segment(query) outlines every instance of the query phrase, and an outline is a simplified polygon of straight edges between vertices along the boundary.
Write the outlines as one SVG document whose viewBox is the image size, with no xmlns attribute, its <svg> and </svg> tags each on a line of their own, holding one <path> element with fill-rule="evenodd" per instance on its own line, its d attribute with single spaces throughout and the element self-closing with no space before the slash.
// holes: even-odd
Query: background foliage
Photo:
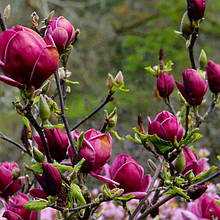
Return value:
<svg viewBox="0 0 220 220">
<path fill-rule="evenodd" d="M 127 0 L 43 0 L 36 1 L 32 0 L 0 0 L 0 7 L 2 11 L 7 4 L 11 4 L 11 15 L 7 22 L 9 27 L 16 24 L 20 24 L 31 27 L 31 12 L 36 11 L 42 20 L 52 9 L 56 10 L 56 16 L 64 15 L 77 28 L 81 30 L 79 41 L 74 47 L 67 67 L 72 73 L 72 80 L 81 82 L 79 86 L 72 87 L 72 94 L 67 98 L 68 114 L 71 126 L 86 115 L 102 101 L 107 92 L 105 81 L 109 72 L 115 75 L 118 70 L 122 70 L 125 78 L 126 85 L 131 91 L 127 94 L 116 94 L 112 104 L 108 104 L 107 109 L 112 110 L 114 105 L 119 106 L 119 122 L 116 128 L 122 136 L 132 132 L 132 127 L 136 126 L 137 115 L 141 114 L 145 120 L 147 115 L 154 117 L 156 113 L 166 108 L 165 104 L 154 96 L 155 79 L 144 70 L 145 66 L 157 64 L 158 60 L 157 54 L 160 47 L 164 48 L 166 61 L 171 59 L 174 63 L 173 73 L 176 80 L 181 80 L 181 72 L 186 68 L 190 67 L 187 51 L 183 40 L 173 32 L 179 29 L 179 25 L 186 6 L 186 0 L 157 0 L 151 1 L 141 0 L 137 1 Z M 220 64 L 220 45 L 219 41 L 220 29 L 220 0 L 207 0 L 206 20 L 201 26 L 201 33 L 195 49 L 197 58 L 202 47 L 210 59 Z M 18 90 L 9 87 L 0 82 L 0 130 L 13 139 L 19 140 L 22 125 L 11 104 L 14 96 L 18 95 Z M 219 119 L 218 109 L 209 117 L 209 121 L 215 120 L 215 123 L 202 125 L 202 132 L 205 137 L 197 146 L 202 147 L 208 147 L 212 154 L 216 154 L 219 147 Z M 124 142 L 115 141 L 114 150 L 115 154 L 129 150 L 132 156 L 144 158 L 145 154 L 126 139 Z M 0 141 L 0 149 L 1 161 L 16 159 L 20 157 L 20 152 L 12 146 Z M 85 124 L 83 128 L 100 128 L 104 120 L 102 111 L 91 120 Z"/>
</svg>

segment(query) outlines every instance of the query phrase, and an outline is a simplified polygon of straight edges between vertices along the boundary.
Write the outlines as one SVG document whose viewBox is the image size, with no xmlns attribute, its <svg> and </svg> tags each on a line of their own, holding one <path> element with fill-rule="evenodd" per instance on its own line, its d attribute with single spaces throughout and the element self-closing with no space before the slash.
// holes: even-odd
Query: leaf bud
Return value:
<svg viewBox="0 0 220 220">
<path fill-rule="evenodd" d="M 192 23 L 188 15 L 188 12 L 186 11 L 183 16 L 181 22 L 180 26 L 180 30 L 182 34 L 183 38 L 184 37 L 187 41 L 192 33 L 193 33 L 194 29 L 192 25 Z"/>
<path fill-rule="evenodd" d="M 185 157 L 183 152 L 181 150 L 181 152 L 178 156 L 176 160 L 174 165 L 176 170 L 177 170 L 178 173 L 180 173 L 184 170 L 186 163 Z"/>
<path fill-rule="evenodd" d="M 45 157 L 44 156 L 36 147 L 33 147 L 33 156 L 36 161 L 40 163 L 44 162 Z"/>
<path fill-rule="evenodd" d="M 40 95 L 39 106 L 39 115 L 41 119 L 43 124 L 46 122 L 50 115 L 50 109 L 48 104 L 46 100 L 43 95 Z"/>
<path fill-rule="evenodd" d="M 207 57 L 205 52 L 202 48 L 199 58 L 199 63 L 200 69 L 202 69 L 206 67 L 207 63 Z"/>
</svg>

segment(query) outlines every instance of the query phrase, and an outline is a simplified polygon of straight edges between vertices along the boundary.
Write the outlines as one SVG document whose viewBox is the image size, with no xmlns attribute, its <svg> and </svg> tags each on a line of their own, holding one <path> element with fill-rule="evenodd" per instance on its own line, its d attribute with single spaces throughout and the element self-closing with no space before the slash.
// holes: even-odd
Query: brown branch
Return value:
<svg viewBox="0 0 220 220">
<path fill-rule="evenodd" d="M 7 30 L 7 25 L 3 14 L 0 10 L 0 26 L 2 30 L 3 31 Z"/>
<path fill-rule="evenodd" d="M 63 96 L 62 90 L 59 77 L 58 72 L 57 70 L 55 73 L 55 77 L 58 91 L 59 95 L 61 110 L 61 117 L 64 123 L 65 128 L 70 142 L 70 144 L 73 150 L 74 155 L 74 159 L 76 163 L 78 160 L 78 153 L 76 147 L 75 149 L 73 138 L 71 134 L 69 125 L 66 115 L 65 110 L 65 106 Z"/>
<path fill-rule="evenodd" d="M 30 155 L 30 154 L 23 146 L 16 142 L 11 139 L 1 132 L 0 133 L 0 139 L 4 140 L 14 145 L 24 152 Z"/>
</svg>

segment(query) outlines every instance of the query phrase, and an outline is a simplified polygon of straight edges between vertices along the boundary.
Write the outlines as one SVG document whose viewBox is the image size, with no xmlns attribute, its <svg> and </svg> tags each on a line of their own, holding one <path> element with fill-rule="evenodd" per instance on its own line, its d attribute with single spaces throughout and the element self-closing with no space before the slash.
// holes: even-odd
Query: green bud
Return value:
<svg viewBox="0 0 220 220">
<path fill-rule="evenodd" d="M 48 80 L 44 86 L 43 85 L 42 92 L 44 94 L 46 94 L 50 88 L 51 82 L 49 81 Z"/>
<path fill-rule="evenodd" d="M 182 31 L 182 35 L 187 41 L 192 33 L 193 33 L 194 29 L 188 15 L 187 11 L 186 11 L 183 16 L 181 21 L 180 28 L 181 33 Z"/>
<path fill-rule="evenodd" d="M 199 58 L 199 63 L 200 69 L 204 69 L 206 67 L 207 63 L 207 57 L 205 52 L 202 48 Z"/>
<path fill-rule="evenodd" d="M 184 153 L 181 151 L 181 152 L 178 156 L 176 160 L 174 165 L 176 170 L 177 170 L 178 173 L 180 173 L 184 170 L 186 162 L 185 159 Z"/>
<path fill-rule="evenodd" d="M 43 96 L 44 95 L 40 95 L 39 106 L 39 115 L 41 119 L 43 124 L 45 123 L 50 116 L 50 109 L 48 104 L 46 100 Z"/>
<path fill-rule="evenodd" d="M 107 80 L 107 86 L 109 90 L 111 90 L 114 84 L 114 80 L 111 74 L 109 74 Z"/>
<path fill-rule="evenodd" d="M 35 147 L 33 147 L 33 156 L 36 161 L 40 163 L 44 162 L 45 158 L 43 154 Z"/>
</svg>

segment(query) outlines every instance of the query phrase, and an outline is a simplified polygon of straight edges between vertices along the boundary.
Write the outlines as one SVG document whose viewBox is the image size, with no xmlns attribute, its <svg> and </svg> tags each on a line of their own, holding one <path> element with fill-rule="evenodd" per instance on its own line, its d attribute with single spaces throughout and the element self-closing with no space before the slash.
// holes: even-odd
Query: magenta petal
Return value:
<svg viewBox="0 0 220 220">
<path fill-rule="evenodd" d="M 185 99 L 186 99 L 187 95 L 186 96 L 185 88 L 183 84 L 177 81 L 176 82 L 177 87 Z"/>
<path fill-rule="evenodd" d="M 151 180 L 151 175 L 148 174 L 142 179 L 140 191 L 146 191 L 148 188 L 150 184 Z"/>
<path fill-rule="evenodd" d="M 7 220 L 22 220 L 24 219 L 17 214 L 11 211 L 5 211 L 3 215 L 3 217 L 7 218 Z"/>
<path fill-rule="evenodd" d="M 90 175 L 103 182 L 107 183 L 111 185 L 114 185 L 116 188 L 116 185 L 121 185 L 119 183 L 105 176 L 99 175 L 95 172 L 91 171 L 90 174 Z"/>
<path fill-rule="evenodd" d="M 9 85 L 14 86 L 18 88 L 23 88 L 24 86 L 24 85 L 14 80 L 13 79 L 6 76 L 4 76 L 0 75 L 0 80 L 4 82 Z"/>
<path fill-rule="evenodd" d="M 35 188 L 37 189 L 33 189 L 29 191 L 30 195 L 35 198 L 39 198 L 46 199 L 48 196 L 48 194 L 41 189 L 39 189 Z"/>
</svg>

